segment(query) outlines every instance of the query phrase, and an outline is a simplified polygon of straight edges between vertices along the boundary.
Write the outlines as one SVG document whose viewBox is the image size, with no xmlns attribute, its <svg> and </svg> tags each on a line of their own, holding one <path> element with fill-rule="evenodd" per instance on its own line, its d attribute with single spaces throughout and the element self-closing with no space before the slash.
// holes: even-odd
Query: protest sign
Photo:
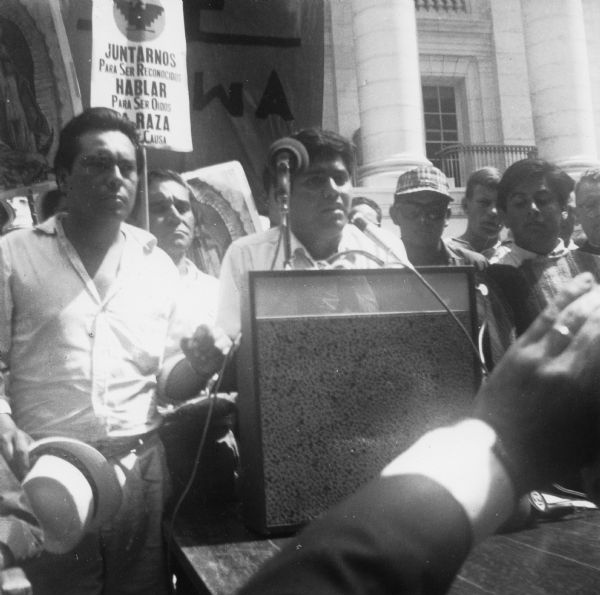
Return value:
<svg viewBox="0 0 600 595">
<path fill-rule="evenodd" d="M 92 15 L 92 52 L 90 105 L 113 108 L 135 123 L 144 146 L 188 152 L 192 150 L 186 62 L 186 44 L 181 0 L 94 0 Z"/>
</svg>

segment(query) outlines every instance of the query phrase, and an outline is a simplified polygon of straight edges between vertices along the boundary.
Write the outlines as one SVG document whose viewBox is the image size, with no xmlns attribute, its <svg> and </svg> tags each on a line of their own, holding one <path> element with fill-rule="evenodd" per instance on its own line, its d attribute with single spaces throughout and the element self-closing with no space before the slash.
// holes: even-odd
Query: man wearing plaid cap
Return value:
<svg viewBox="0 0 600 595">
<path fill-rule="evenodd" d="M 453 200 L 449 193 L 448 181 L 443 172 L 432 166 L 420 166 L 402 174 L 398 180 L 393 204 L 390 209 L 390 217 L 400 228 L 402 241 L 405 245 L 408 257 L 411 263 L 416 266 L 441 265 L 464 265 L 473 264 L 481 270 L 488 264 L 483 256 L 469 250 L 450 246 L 442 238 L 442 234 L 447 224 L 450 214 L 449 203 Z"/>
<path fill-rule="evenodd" d="M 394 222 L 400 226 L 402 240 L 405 245 L 408 257 L 414 266 L 474 265 L 477 269 L 477 286 L 486 286 L 486 292 L 477 292 L 477 310 L 480 323 L 486 322 L 487 330 L 484 341 L 484 352 L 487 363 L 491 365 L 498 360 L 513 339 L 513 323 L 504 303 L 497 295 L 494 285 L 490 284 L 483 270 L 487 268 L 488 262 L 482 254 L 454 245 L 442 238 L 442 234 L 447 224 L 450 214 L 449 203 L 453 200 L 449 193 L 448 181 L 442 171 L 432 166 L 422 166 L 404 173 L 398 179 L 394 203 L 390 209 L 390 214 Z"/>
<path fill-rule="evenodd" d="M 308 167 L 292 173 L 289 202 L 291 241 L 291 268 L 297 270 L 333 268 L 375 268 L 385 264 L 396 265 L 398 261 L 396 257 L 378 245 L 353 225 L 348 225 L 355 155 L 352 144 L 338 133 L 317 128 L 307 128 L 296 133 L 290 138 L 304 146 L 308 155 Z M 220 281 L 220 293 L 217 323 L 233 340 L 241 331 L 240 305 L 247 283 L 247 272 L 251 270 L 282 270 L 286 267 L 283 240 L 283 227 L 277 226 L 265 232 L 250 235 L 234 241 L 228 249 L 221 264 Z M 276 174 L 269 169 L 270 180 L 267 187 L 275 187 Z"/>
</svg>

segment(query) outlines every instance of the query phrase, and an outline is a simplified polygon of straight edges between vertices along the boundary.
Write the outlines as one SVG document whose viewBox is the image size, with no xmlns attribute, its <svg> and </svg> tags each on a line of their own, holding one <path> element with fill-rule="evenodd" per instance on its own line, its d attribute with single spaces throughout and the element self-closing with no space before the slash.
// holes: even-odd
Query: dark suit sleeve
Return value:
<svg viewBox="0 0 600 595">
<path fill-rule="evenodd" d="M 541 308 L 533 306 L 531 293 L 532 285 L 528 281 L 522 269 L 508 265 L 494 264 L 488 267 L 486 271 L 487 281 L 491 288 L 512 314 L 517 336 L 521 335 L 530 325 L 540 312 Z"/>
<path fill-rule="evenodd" d="M 288 544 L 283 551 L 265 564 L 241 591 L 242 595 L 299 594 L 315 595 L 390 594 L 443 593 L 448 589 L 469 551 L 471 544 L 471 528 L 464 510 L 447 490 L 429 478 L 418 475 L 399 475 L 375 480 L 309 526 Z"/>
</svg>

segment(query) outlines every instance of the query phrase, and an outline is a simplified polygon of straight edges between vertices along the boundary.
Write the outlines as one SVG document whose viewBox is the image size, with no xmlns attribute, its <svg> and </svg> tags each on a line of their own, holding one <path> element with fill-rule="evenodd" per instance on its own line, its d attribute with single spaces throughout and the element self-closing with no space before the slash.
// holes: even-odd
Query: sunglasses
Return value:
<svg viewBox="0 0 600 595">
<path fill-rule="evenodd" d="M 118 166 L 122 176 L 128 178 L 132 178 L 137 172 L 137 164 L 134 162 L 126 160 L 116 160 L 108 156 L 94 155 L 89 155 L 82 158 L 81 162 L 87 173 L 93 175 L 101 175 L 114 170 L 114 166 Z"/>
<path fill-rule="evenodd" d="M 403 217 L 410 220 L 425 219 L 429 221 L 438 221 L 446 218 L 447 210 L 447 205 L 424 205 L 408 202 L 398 202 L 397 207 Z"/>
</svg>

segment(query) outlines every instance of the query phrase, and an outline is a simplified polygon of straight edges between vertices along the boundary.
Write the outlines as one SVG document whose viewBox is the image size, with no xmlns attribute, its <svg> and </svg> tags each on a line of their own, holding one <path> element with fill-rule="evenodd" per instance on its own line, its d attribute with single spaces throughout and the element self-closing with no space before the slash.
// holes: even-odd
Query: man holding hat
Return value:
<svg viewBox="0 0 600 595">
<path fill-rule="evenodd" d="M 445 265 L 458 265 L 473 264 L 483 269 L 487 263 L 484 257 L 472 251 L 450 246 L 441 238 L 451 213 L 449 205 L 453 200 L 449 193 L 449 187 L 447 179 L 443 172 L 432 166 L 424 165 L 403 173 L 398 179 L 393 204 L 390 209 L 390 217 L 400 227 L 401 237 L 406 249 L 409 260 L 414 266 Z"/>
<path fill-rule="evenodd" d="M 45 538 L 47 552 L 22 564 L 37 595 L 116 593 L 167 594 L 168 584 L 162 534 L 162 514 L 169 487 L 163 446 L 157 432 L 162 420 L 157 409 L 158 398 L 183 399 L 195 395 L 223 361 L 223 352 L 231 342 L 203 327 L 186 345 L 186 357 L 165 364 L 165 345 L 176 316 L 177 270 L 169 257 L 157 247 L 153 235 L 124 223 L 134 209 L 140 168 L 137 133 L 134 124 L 108 108 L 90 108 L 72 119 L 62 130 L 54 164 L 59 187 L 65 198 L 66 210 L 32 229 L 18 230 L 0 239 L 0 362 L 8 374 L 0 374 L 0 390 L 8 377 L 7 389 L 0 391 L 0 452 L 21 480 L 34 460 L 31 442 L 49 438 L 77 440 L 97 450 L 113 467 L 123 495 L 115 516 L 86 531 L 65 532 L 66 540 Z M 83 486 L 94 478 L 88 472 L 94 459 L 85 457 L 85 447 L 78 449 L 79 471 L 70 475 Z M 39 473 L 23 482 L 31 497 L 40 479 L 45 486 L 56 474 L 44 474 Z M 204 360 L 193 356 L 205 337 L 210 349 L 204 349 Z M 88 514 L 83 510 L 76 527 L 88 527 Z M 39 497 L 43 512 L 56 501 Z M 72 490 L 54 485 L 66 495 Z M 106 480 L 89 483 L 106 487 Z"/>
</svg>

